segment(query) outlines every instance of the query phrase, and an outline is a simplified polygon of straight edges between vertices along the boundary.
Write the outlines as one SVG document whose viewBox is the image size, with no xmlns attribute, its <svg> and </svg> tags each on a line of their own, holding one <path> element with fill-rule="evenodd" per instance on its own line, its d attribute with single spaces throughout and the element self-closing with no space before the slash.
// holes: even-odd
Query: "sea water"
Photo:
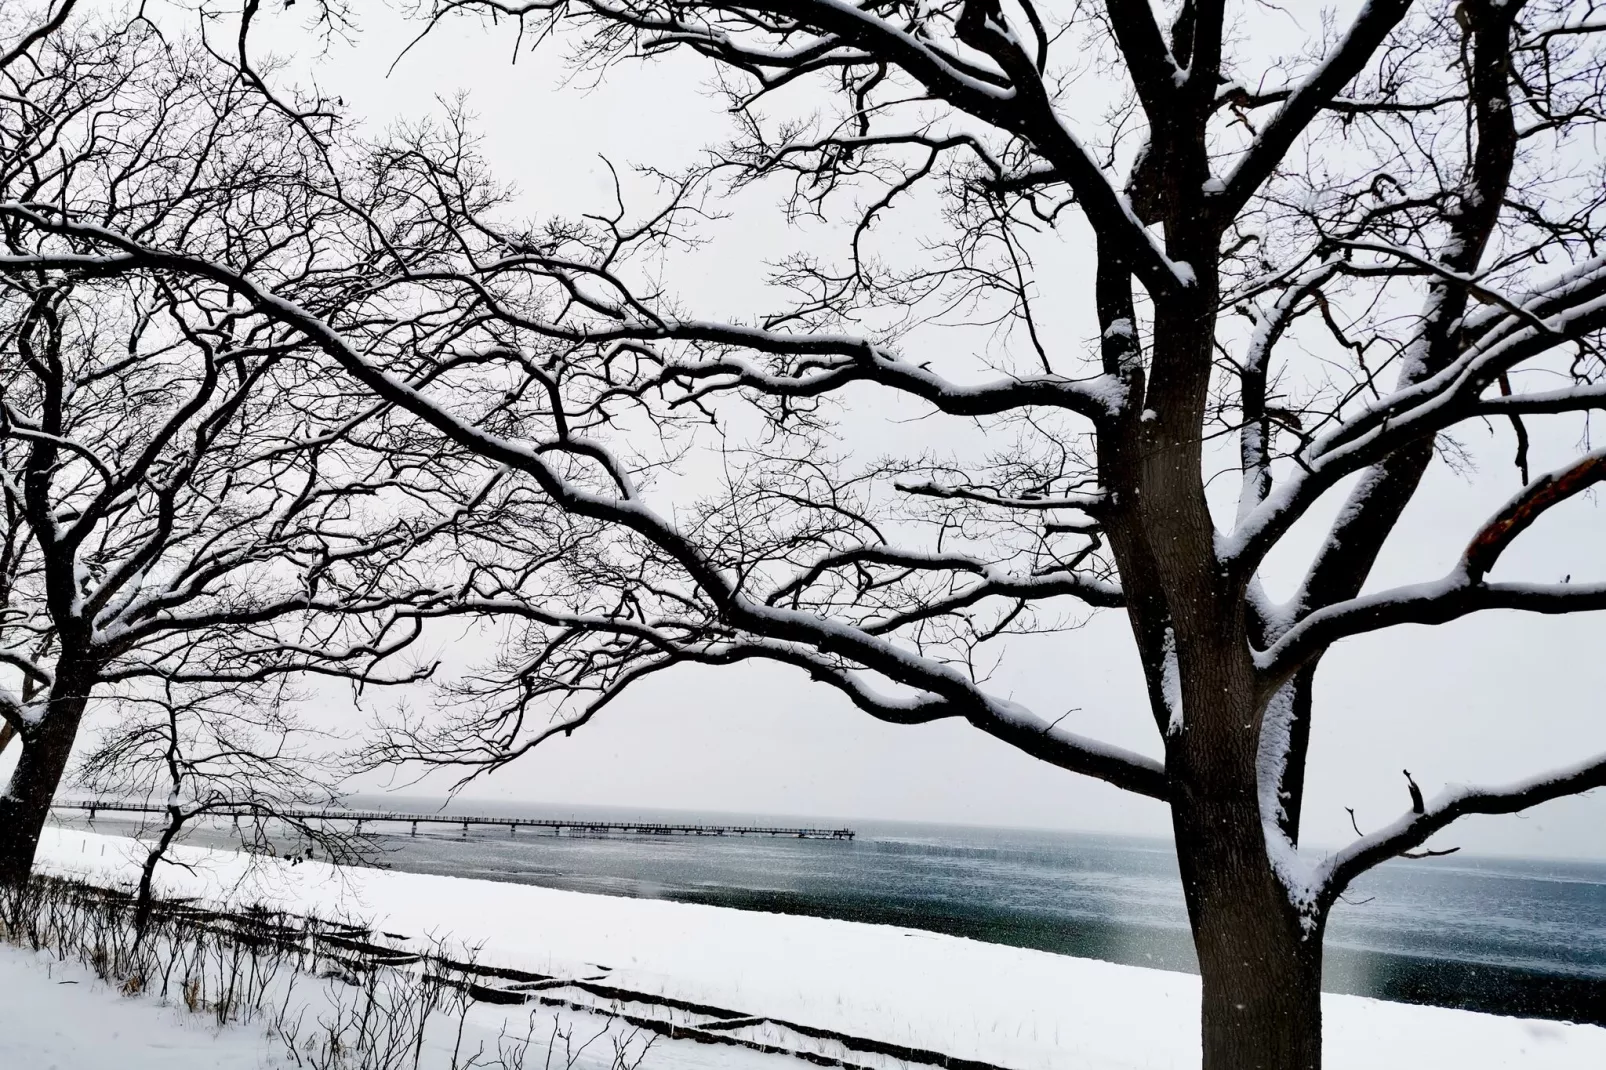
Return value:
<svg viewBox="0 0 1606 1070">
<path fill-rule="evenodd" d="M 850 841 L 747 837 L 554 836 L 550 831 L 441 825 L 370 825 L 382 864 L 399 870 L 533 884 L 592 893 L 644 897 L 898 925 L 1016 946 L 1173 970 L 1196 970 L 1178 869 L 1169 842 L 1068 832 L 861 821 L 845 822 L 746 815 L 465 802 L 389 797 L 350 799 L 352 807 L 510 817 L 784 825 L 852 825 L 858 836 Z M 1329 990 L 1485 1011 L 1606 1024 L 1606 864 L 1457 856 L 1388 863 L 1361 878 L 1334 909 L 1327 932 L 1324 986 Z M 101 831 L 116 832 L 120 823 L 103 814 Z"/>
</svg>

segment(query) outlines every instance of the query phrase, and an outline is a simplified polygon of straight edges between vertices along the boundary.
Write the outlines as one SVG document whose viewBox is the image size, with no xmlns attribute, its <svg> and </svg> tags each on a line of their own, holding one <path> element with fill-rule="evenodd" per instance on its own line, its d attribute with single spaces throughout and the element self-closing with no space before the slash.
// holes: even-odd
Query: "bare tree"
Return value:
<svg viewBox="0 0 1606 1070">
<path fill-rule="evenodd" d="M 135 928 L 142 936 L 152 907 L 154 877 L 163 860 L 170 861 L 170 848 L 195 829 L 219 827 L 246 853 L 276 855 L 282 846 L 293 856 L 316 854 L 334 864 L 351 864 L 367 856 L 366 840 L 346 826 L 301 817 L 302 810 L 337 804 L 346 772 L 338 739 L 306 728 L 288 707 L 298 696 L 287 693 L 282 679 L 227 688 L 165 685 L 159 693 L 119 703 L 118 715 L 100 729 L 92 749 L 79 761 L 73 781 L 98 796 L 160 802 L 166 811 L 149 842 L 136 891 Z"/>
<path fill-rule="evenodd" d="M 379 756 L 490 769 L 583 724 L 632 684 L 676 666 L 765 660 L 795 667 L 878 719 L 909 724 L 957 717 L 1031 755 L 1168 804 L 1201 968 L 1204 1065 L 1211 1070 L 1319 1066 L 1321 938 L 1330 907 L 1356 876 L 1471 813 L 1506 813 L 1606 784 L 1606 755 L 1506 786 L 1448 789 L 1332 854 L 1298 846 L 1314 680 L 1323 655 L 1344 637 L 1500 609 L 1560 614 L 1606 609 L 1606 585 L 1491 579 L 1506 549 L 1541 516 L 1606 478 L 1606 454 L 1587 448 L 1557 472 L 1527 472 L 1528 430 L 1540 419 L 1577 429 L 1606 402 L 1599 343 L 1606 316 L 1601 160 L 1585 147 L 1602 115 L 1601 15 L 1588 3 L 1374 0 L 1281 56 L 1275 10 L 1109 0 L 1052 16 L 1026 3 L 586 0 L 553 3 L 443 3 L 511 17 L 595 66 L 681 48 L 705 57 L 729 87 L 738 133 L 706 166 L 670 179 L 661 208 L 535 223 L 512 221 L 459 127 L 423 128 L 370 150 L 303 126 L 308 188 L 331 192 L 301 233 L 316 257 L 249 259 L 187 238 L 108 227 L 65 200 L 0 203 L 7 225 L 62 243 L 103 276 L 191 276 L 307 340 L 373 395 L 505 478 L 499 509 L 466 522 L 449 595 L 415 613 L 483 614 L 523 630 L 448 716 L 398 728 Z M 989 688 L 988 653 L 1019 630 L 1053 628 L 1062 605 L 1124 609 L 1140 656 L 1162 759 L 1106 745 Z M 796 303 L 734 323 L 688 316 L 653 270 L 699 232 L 704 197 L 748 183 L 786 181 L 790 208 L 839 224 L 846 252 L 776 257 Z M 1456 428 L 1490 419 L 1510 424 L 1522 489 L 1473 531 L 1447 574 L 1401 589 L 1367 589 L 1379 553 Z M 892 390 L 986 433 L 987 448 L 865 462 L 829 450 L 849 398 Z M 1266 556 L 1334 494 L 1345 499 L 1292 599 L 1277 605 L 1260 585 Z M 1082 298 L 1036 268 L 1066 246 L 1094 261 L 1084 335 L 1058 311 Z M 931 203 L 914 259 L 883 241 L 901 205 Z M 1237 475 L 1237 501 L 1215 510 L 1206 490 L 1223 471 Z M 718 478 L 675 464 L 702 449 L 720 450 Z M 244 31 L 227 65 L 251 70 Z M 980 344 L 953 319 L 992 328 Z"/>
<path fill-rule="evenodd" d="M 0 662 L 12 678 L 0 693 L 0 714 L 23 748 L 0 804 L 0 883 L 22 883 L 88 704 L 97 699 L 146 700 L 175 688 L 226 695 L 296 673 L 366 682 L 415 681 L 419 666 L 381 667 L 417 635 L 417 625 L 394 617 L 393 566 L 424 534 L 408 499 L 428 489 L 396 478 L 409 461 L 363 446 L 361 429 L 378 410 L 371 400 L 333 389 L 302 337 L 262 317 L 238 314 L 211 288 L 179 275 L 109 275 L 60 244 L 47 249 L 31 226 L 0 224 L 0 474 L 8 520 L 0 624 Z M 0 69 L 7 93 L 0 161 L 3 196 L 27 203 L 70 201 L 96 223 L 251 261 L 275 254 L 275 227 L 307 217 L 278 178 L 289 162 L 251 141 L 257 93 L 197 48 L 176 46 L 143 24 L 68 25 L 52 19 L 46 34 L 8 25 Z"/>
</svg>

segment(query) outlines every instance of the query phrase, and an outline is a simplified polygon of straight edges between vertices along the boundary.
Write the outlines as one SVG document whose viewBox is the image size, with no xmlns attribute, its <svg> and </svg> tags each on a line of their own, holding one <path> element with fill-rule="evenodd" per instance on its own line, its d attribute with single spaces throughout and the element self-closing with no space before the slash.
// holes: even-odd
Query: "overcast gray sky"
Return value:
<svg viewBox="0 0 1606 1070">
<path fill-rule="evenodd" d="M 677 672 L 638 687 L 604 717 L 469 789 L 473 797 L 1010 825 L 1164 834 L 1169 820 L 1161 805 L 1046 766 L 958 723 L 911 728 L 882 725 L 853 710 L 836 694 L 786 669 L 750 667 Z M 1401 768 L 1409 768 L 1429 793 L 1445 782 L 1499 782 L 1606 750 L 1606 614 L 1541 617 L 1490 613 L 1440 628 L 1399 628 L 1345 643 L 1323 663 L 1305 817 L 1308 841 L 1337 842 L 1349 835 L 1348 805 L 1365 828 L 1393 819 L 1408 802 Z M 704 71 L 680 61 L 623 70 L 600 86 L 558 88 L 558 50 L 512 59 L 513 34 L 451 23 L 387 70 L 410 32 L 393 17 L 374 8 L 360 13 L 362 34 L 315 63 L 318 77 L 377 129 L 394 120 L 440 113 L 440 99 L 465 90 L 496 174 L 520 188 L 531 211 L 598 208 L 607 188 L 599 153 L 619 162 L 676 165 L 725 135 L 725 119 L 697 84 Z M 1072 708 L 1076 730 L 1154 755 L 1160 750 L 1124 615 L 1106 612 L 1077 632 L 1016 641 L 996 676 L 998 689 L 1051 716 Z M 1505 439 L 1496 430 L 1469 432 L 1468 443 L 1486 463 L 1468 477 L 1437 466 L 1378 569 L 1377 586 L 1440 576 L 1481 520 L 1517 488 Z M 1606 791 L 1513 816 L 1458 826 L 1435 842 L 1536 855 L 1606 857 Z M 758 259 L 785 252 L 784 223 L 760 202 L 721 232 L 718 244 L 670 284 L 704 315 L 736 310 L 757 293 Z M 1544 520 L 1501 562 L 1501 577 L 1606 579 L 1606 517 L 1593 499 L 1579 499 Z M 1316 525 L 1292 536 L 1269 568 L 1270 587 L 1287 586 L 1311 550 Z M 1062 285 L 1068 314 L 1088 315 L 1086 264 L 1073 259 L 1041 286 Z M 1535 443 L 1535 472 L 1563 462 L 1578 445 L 1578 426 Z M 281 19 L 270 31 L 280 47 L 307 47 Z"/>
</svg>

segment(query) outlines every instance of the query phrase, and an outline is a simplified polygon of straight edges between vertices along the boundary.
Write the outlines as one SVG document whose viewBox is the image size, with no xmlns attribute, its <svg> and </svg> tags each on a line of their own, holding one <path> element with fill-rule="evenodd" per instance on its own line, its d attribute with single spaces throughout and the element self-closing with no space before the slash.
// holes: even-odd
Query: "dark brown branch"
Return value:
<svg viewBox="0 0 1606 1070">
<path fill-rule="evenodd" d="M 1600 451 L 1583 458 L 1568 468 L 1544 475 L 1527 486 L 1494 516 L 1472 539 L 1463 555 L 1463 569 L 1472 583 L 1480 582 L 1514 540 L 1551 508 L 1606 479 L 1606 451 Z"/>
</svg>

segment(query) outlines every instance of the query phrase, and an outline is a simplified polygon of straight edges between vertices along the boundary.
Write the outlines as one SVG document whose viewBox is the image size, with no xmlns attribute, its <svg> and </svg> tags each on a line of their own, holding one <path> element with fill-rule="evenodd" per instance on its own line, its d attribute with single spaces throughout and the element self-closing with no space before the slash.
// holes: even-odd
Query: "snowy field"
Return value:
<svg viewBox="0 0 1606 1070">
<path fill-rule="evenodd" d="M 87 968 L 58 962 L 0 943 L 0 1000 L 6 1011 L 0 1034 L 0 1066 L 8 1070 L 256 1070 L 266 1065 L 267 1042 L 258 1030 L 232 1027 L 220 1031 L 205 1018 L 142 999 L 127 999 L 97 980 Z"/>
<path fill-rule="evenodd" d="M 194 1013 L 161 1004 L 149 996 L 123 996 L 82 966 L 0 942 L 0 1004 L 7 1012 L 0 1033 L 0 1070 L 315 1070 L 325 1064 L 308 1052 L 295 1059 L 287 1054 L 285 1041 L 260 1020 L 219 1027 L 209 1011 Z M 474 1005 L 458 1030 L 455 1014 L 436 1026 L 421 1045 L 420 1066 L 426 1070 L 632 1070 L 799 1070 L 798 1060 L 738 1048 L 669 1040 L 599 1015 L 540 1007 L 511 1012 L 505 1007 Z M 332 985 L 301 984 L 290 1004 L 296 1018 L 313 1027 L 333 1017 Z M 519 1059 L 510 1058 L 517 1047 L 528 1047 Z"/>
<path fill-rule="evenodd" d="M 1168 1070 L 1198 1066 L 1198 981 L 1191 977 L 893 927 L 551 890 L 531 886 L 361 869 L 337 871 L 316 862 L 296 865 L 186 847 L 179 854 L 194 870 L 165 866 L 160 881 L 165 893 L 364 921 L 378 929 L 477 949 L 478 962 L 573 978 L 605 977 L 609 985 L 681 999 L 1022 1070 L 1069 1066 L 1091 1070 Z M 1606 1067 L 1606 1029 L 1413 1006 L 1332 994 L 1325 996 L 1326 1064 L 1332 1070 L 1520 1067 L 1538 1070 Z M 41 842 L 38 865 L 47 871 L 105 882 L 132 883 L 138 846 L 126 839 L 52 828 Z M 653 1052 L 643 1070 L 687 1062 L 682 1052 Z M 711 1064 L 732 1061 L 713 1047 L 699 1046 Z"/>
</svg>

